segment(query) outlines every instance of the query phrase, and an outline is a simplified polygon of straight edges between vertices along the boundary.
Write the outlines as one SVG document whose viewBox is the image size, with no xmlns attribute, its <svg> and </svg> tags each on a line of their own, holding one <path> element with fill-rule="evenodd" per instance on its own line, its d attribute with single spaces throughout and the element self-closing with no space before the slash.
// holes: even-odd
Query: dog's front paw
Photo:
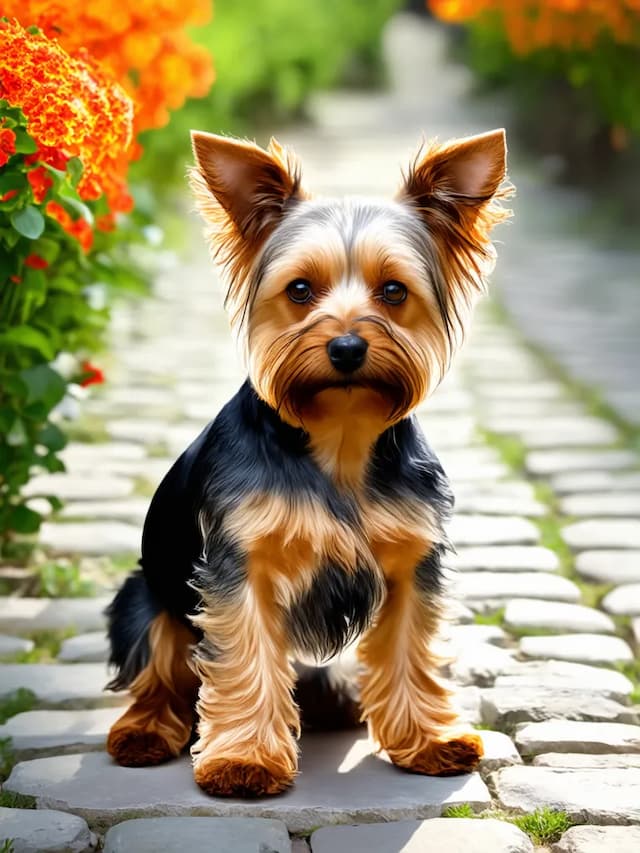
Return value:
<svg viewBox="0 0 640 853">
<path fill-rule="evenodd" d="M 484 753 L 482 738 L 476 732 L 466 732 L 447 739 L 430 740 L 425 746 L 414 752 L 388 750 L 389 757 L 395 764 L 411 772 L 428 775 L 441 776 L 457 775 L 471 772 L 476 768 Z"/>
<path fill-rule="evenodd" d="M 153 766 L 164 762 L 174 757 L 175 753 L 164 738 L 156 732 L 133 728 L 113 728 L 109 735 L 107 743 L 107 751 L 121 766 L 132 767 Z"/>
<path fill-rule="evenodd" d="M 274 760 L 265 759 L 264 763 L 232 757 L 221 756 L 216 758 L 201 758 L 194 765 L 194 778 L 198 785 L 209 795 L 220 796 L 256 797 L 281 793 L 293 783 L 296 773 L 289 762 L 281 764 Z"/>
</svg>

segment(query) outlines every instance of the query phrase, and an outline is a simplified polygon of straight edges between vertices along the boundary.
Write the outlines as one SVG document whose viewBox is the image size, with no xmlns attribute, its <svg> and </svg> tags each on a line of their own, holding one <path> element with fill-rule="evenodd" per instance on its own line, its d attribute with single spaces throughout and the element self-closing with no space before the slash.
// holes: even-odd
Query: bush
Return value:
<svg viewBox="0 0 640 853">
<path fill-rule="evenodd" d="M 261 124 L 275 125 L 300 114 L 310 92 L 330 86 L 350 75 L 352 79 L 366 82 L 379 72 L 380 36 L 385 23 L 402 0 L 263 0 L 216 0 L 214 21 L 194 34 L 194 38 L 212 53 L 216 68 L 216 84 L 206 98 L 188 102 L 184 109 L 174 114 L 168 127 L 141 140 L 145 150 L 142 162 L 136 168 L 136 176 L 151 176 L 155 182 L 183 180 L 186 166 L 192 160 L 188 132 L 192 128 L 227 134 L 254 134 Z"/>
</svg>

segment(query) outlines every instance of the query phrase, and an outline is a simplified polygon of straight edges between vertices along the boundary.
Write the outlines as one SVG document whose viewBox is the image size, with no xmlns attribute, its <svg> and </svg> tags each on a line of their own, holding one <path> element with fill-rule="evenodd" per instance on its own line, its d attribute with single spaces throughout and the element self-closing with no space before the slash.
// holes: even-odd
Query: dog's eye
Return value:
<svg viewBox="0 0 640 853">
<path fill-rule="evenodd" d="M 389 304 L 396 305 L 404 302 L 407 296 L 407 289 L 405 285 L 397 281 L 387 281 L 382 288 L 382 297 L 385 302 Z"/>
<path fill-rule="evenodd" d="M 287 286 L 286 291 L 289 299 L 295 303 L 302 304 L 309 302 L 312 298 L 313 294 L 310 283 L 303 279 L 298 279 L 293 281 Z"/>
</svg>

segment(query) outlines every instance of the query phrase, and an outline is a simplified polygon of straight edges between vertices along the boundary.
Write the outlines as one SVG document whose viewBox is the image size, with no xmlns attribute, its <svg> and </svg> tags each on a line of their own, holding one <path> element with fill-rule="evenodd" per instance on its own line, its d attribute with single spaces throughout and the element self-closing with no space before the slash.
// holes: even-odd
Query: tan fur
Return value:
<svg viewBox="0 0 640 853">
<path fill-rule="evenodd" d="M 145 766 L 159 763 L 179 754 L 189 740 L 194 720 L 194 705 L 199 682 L 189 666 L 191 647 L 195 640 L 193 632 L 165 612 L 154 619 L 150 632 L 150 660 L 131 685 L 130 689 L 135 701 L 109 731 L 107 750 L 123 766 Z"/>
</svg>

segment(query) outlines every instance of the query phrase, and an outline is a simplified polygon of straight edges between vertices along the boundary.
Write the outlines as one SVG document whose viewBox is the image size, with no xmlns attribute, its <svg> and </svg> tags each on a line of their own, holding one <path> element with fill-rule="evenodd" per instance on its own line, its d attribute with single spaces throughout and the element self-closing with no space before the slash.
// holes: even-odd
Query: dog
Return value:
<svg viewBox="0 0 640 853">
<path fill-rule="evenodd" d="M 474 305 L 496 260 L 489 232 L 505 218 L 506 143 L 503 129 L 442 144 L 424 144 L 404 175 L 394 201 L 313 199 L 303 188 L 296 157 L 273 140 L 265 150 L 250 142 L 199 132 L 192 133 L 195 162 L 190 178 L 214 259 L 222 269 L 231 324 L 245 346 L 248 378 L 237 393 L 174 464 L 153 496 L 144 526 L 140 567 L 129 576 L 108 609 L 111 662 L 117 672 L 109 688 L 130 690 L 134 702 L 108 733 L 108 753 L 123 766 L 155 765 L 178 755 L 190 742 L 195 782 L 210 795 L 247 797 L 280 793 L 296 780 L 301 703 L 304 721 L 323 725 L 322 702 L 334 702 L 326 723 L 366 720 L 372 738 L 397 766 L 418 774 L 447 775 L 471 772 L 483 755 L 481 736 L 460 723 L 448 685 L 442 680 L 436 638 L 443 609 L 442 556 L 448 546 L 444 526 L 454 503 L 445 473 L 418 426 L 414 411 L 440 382 L 462 340 Z M 358 696 L 345 680 L 307 662 L 329 660 L 357 640 Z"/>
</svg>

